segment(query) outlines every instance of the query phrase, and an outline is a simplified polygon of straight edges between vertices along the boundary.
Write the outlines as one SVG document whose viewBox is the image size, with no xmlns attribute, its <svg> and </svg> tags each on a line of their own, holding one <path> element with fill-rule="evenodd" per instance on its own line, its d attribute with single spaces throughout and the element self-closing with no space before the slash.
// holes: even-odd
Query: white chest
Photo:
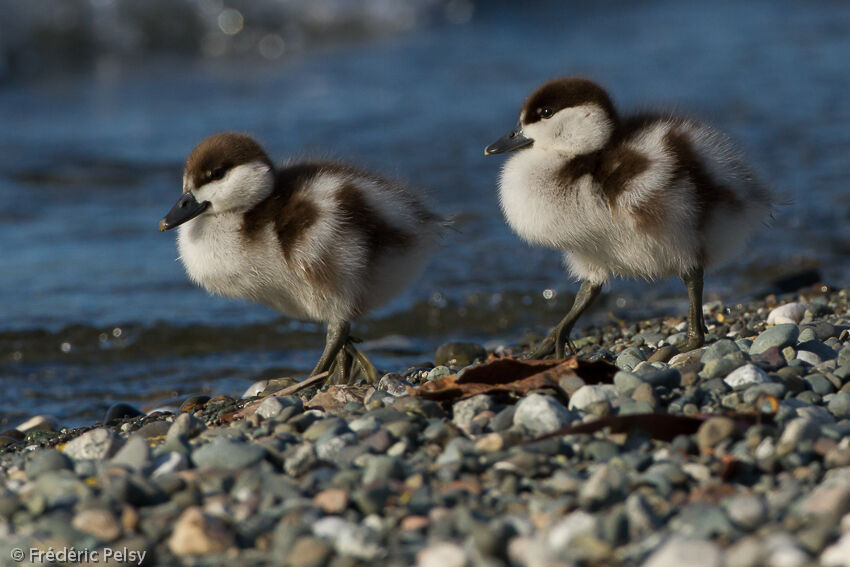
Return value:
<svg viewBox="0 0 850 567">
<path fill-rule="evenodd" d="M 243 295 L 247 287 L 251 286 L 251 263 L 243 249 L 243 244 L 238 231 L 240 227 L 238 219 L 221 216 L 208 216 L 195 219 L 178 228 L 178 248 L 180 257 L 189 276 L 192 280 L 211 292 L 227 296 L 236 296 Z"/>
<path fill-rule="evenodd" d="M 562 250 L 581 248 L 587 243 L 597 243 L 611 228 L 611 214 L 601 196 L 601 191 L 593 182 L 590 176 L 585 176 L 566 187 L 557 179 L 558 170 L 564 162 L 546 151 L 532 149 L 520 152 L 507 161 L 503 169 L 500 181 L 500 205 L 509 225 L 522 238 L 530 242 Z"/>
</svg>

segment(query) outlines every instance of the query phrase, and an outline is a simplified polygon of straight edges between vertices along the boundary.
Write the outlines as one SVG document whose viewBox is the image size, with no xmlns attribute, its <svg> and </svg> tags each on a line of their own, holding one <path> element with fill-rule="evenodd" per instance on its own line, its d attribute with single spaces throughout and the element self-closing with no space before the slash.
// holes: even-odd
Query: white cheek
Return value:
<svg viewBox="0 0 850 567">
<path fill-rule="evenodd" d="M 207 201 L 211 202 L 210 211 L 213 214 L 236 211 L 245 211 L 250 209 L 270 195 L 273 189 L 274 181 L 272 173 L 268 165 L 261 162 L 250 162 L 233 168 L 220 180 L 208 183 L 194 193 L 199 201 Z"/>
<path fill-rule="evenodd" d="M 600 149 L 606 144 L 612 133 L 613 126 L 605 111 L 596 105 L 581 105 L 576 107 L 563 109 L 550 118 L 541 120 L 525 127 L 526 135 L 535 140 L 535 144 L 544 149 L 552 149 L 570 155 L 577 155 L 594 151 Z"/>
</svg>

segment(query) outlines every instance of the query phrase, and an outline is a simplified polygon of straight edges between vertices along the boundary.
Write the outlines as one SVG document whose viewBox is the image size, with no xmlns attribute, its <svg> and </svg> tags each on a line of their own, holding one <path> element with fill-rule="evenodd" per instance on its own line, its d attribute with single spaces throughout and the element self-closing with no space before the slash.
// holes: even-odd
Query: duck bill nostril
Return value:
<svg viewBox="0 0 850 567">
<path fill-rule="evenodd" d="M 522 130 L 522 126 L 518 125 L 517 127 L 503 136 L 498 140 L 485 148 L 485 155 L 490 155 L 515 151 L 529 146 L 533 144 L 533 140 L 525 136 Z"/>
<path fill-rule="evenodd" d="M 160 231 L 165 231 L 176 227 L 196 217 L 205 211 L 210 205 L 209 201 L 198 202 L 192 193 L 185 192 L 164 218 L 160 220 L 158 226 Z"/>
</svg>

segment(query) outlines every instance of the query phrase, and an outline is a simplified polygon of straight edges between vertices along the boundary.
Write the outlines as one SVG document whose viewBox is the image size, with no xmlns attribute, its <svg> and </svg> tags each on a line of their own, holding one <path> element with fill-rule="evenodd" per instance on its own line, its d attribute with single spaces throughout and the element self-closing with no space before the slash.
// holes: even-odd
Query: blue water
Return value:
<svg viewBox="0 0 850 567">
<path fill-rule="evenodd" d="M 432 23 L 403 33 L 312 49 L 271 62 L 153 55 L 133 64 L 105 63 L 78 71 L 8 80 L 0 89 L 0 371 L 7 394 L 0 402 L 0 411 L 11 424 L 28 414 L 52 413 L 69 425 L 94 420 L 112 400 L 145 401 L 193 391 L 239 394 L 256 376 L 304 372 L 311 367 L 322 343 L 318 326 L 290 322 L 257 305 L 208 296 L 188 282 L 178 261 L 172 233 L 160 234 L 155 225 L 180 194 L 182 162 L 197 142 L 212 132 L 232 129 L 252 133 L 277 157 L 337 157 L 413 183 L 438 211 L 457 218 L 458 233 L 450 235 L 421 278 L 402 295 L 360 325 L 359 332 L 372 341 L 392 335 L 393 348 L 377 345 L 370 353 L 389 369 L 432 358 L 431 348 L 447 337 L 486 340 L 515 337 L 527 329 L 542 331 L 557 320 L 576 286 L 565 278 L 557 252 L 525 246 L 504 226 L 494 190 L 501 159 L 483 157 L 483 147 L 512 127 L 524 96 L 539 83 L 556 76 L 582 74 L 605 84 L 621 110 L 671 108 L 705 119 L 729 133 L 745 150 L 757 172 L 791 205 L 781 207 L 771 228 L 761 228 L 736 260 L 708 276 L 708 298 L 739 299 L 753 296 L 772 278 L 814 267 L 829 284 L 848 282 L 850 245 L 850 102 L 850 4 L 839 2 L 714 2 L 702 5 L 666 2 L 544 2 L 528 10 L 510 2 L 480 3 L 467 24 Z M 674 312 L 681 307 L 681 283 L 672 280 L 652 283 L 616 281 L 609 287 L 605 312 Z M 558 292 L 554 301 L 542 299 L 546 288 Z"/>
</svg>

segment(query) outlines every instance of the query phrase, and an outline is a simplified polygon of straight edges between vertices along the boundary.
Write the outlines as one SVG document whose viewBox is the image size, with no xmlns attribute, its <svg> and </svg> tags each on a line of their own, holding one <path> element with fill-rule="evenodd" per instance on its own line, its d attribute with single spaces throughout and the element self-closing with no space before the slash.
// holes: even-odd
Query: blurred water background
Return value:
<svg viewBox="0 0 850 567">
<path fill-rule="evenodd" d="M 740 301 L 762 294 L 776 278 L 802 273 L 838 286 L 848 283 L 850 244 L 850 102 L 850 2 L 777 1 L 682 3 L 674 0 L 543 2 L 444 0 L 28 0 L 0 0 L 0 333 L 0 427 L 36 413 L 54 414 L 65 426 L 93 422 L 113 401 L 146 402 L 191 392 L 238 394 L 256 378 L 305 373 L 317 359 L 324 332 L 316 325 L 291 321 L 250 303 L 211 297 L 188 282 L 177 259 L 173 233 L 159 234 L 155 225 L 180 194 L 182 162 L 195 144 L 210 133 L 232 129 L 254 134 L 277 160 L 292 156 L 332 157 L 358 163 L 414 184 L 428 194 L 433 208 L 457 218 L 458 233 L 450 235 L 421 278 L 400 297 L 356 326 L 378 366 L 394 370 L 431 358 L 436 345 L 450 339 L 515 342 L 526 331 L 544 332 L 562 316 L 577 286 L 566 279 L 557 253 L 524 245 L 504 226 L 494 188 L 501 160 L 483 157 L 483 148 L 514 125 L 522 99 L 539 83 L 560 75 L 584 74 L 605 84 L 622 110 L 670 107 L 712 122 L 738 140 L 763 178 L 793 204 L 781 208 L 771 229 L 761 229 L 734 262 L 708 275 L 707 298 Z M 588 321 L 683 313 L 686 303 L 680 281 L 614 281 Z"/>
</svg>

